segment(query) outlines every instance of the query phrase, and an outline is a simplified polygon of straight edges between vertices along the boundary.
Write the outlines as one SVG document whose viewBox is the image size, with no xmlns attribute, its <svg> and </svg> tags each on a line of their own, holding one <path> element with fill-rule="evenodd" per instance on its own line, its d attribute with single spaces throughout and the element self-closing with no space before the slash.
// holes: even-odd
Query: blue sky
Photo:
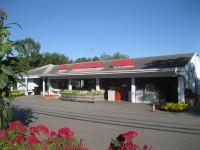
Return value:
<svg viewBox="0 0 200 150">
<path fill-rule="evenodd" d="M 13 40 L 30 37 L 41 44 L 41 52 L 58 52 L 64 54 L 74 60 L 81 57 L 89 57 L 100 56 L 104 52 L 111 55 L 117 52 L 125 54 L 133 58 L 136 57 L 150 56 L 182 53 L 195 52 L 200 53 L 200 0 L 31 0 L 1 0 L 0 4 L 8 14 L 8 22 L 17 22 L 22 26 L 22 30 L 14 26 L 11 31 L 12 35 L 10 38 Z"/>
</svg>

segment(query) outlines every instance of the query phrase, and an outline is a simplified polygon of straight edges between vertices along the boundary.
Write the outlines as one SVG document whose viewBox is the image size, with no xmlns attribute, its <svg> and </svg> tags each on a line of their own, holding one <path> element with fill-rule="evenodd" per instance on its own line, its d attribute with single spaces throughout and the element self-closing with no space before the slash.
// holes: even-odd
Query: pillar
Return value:
<svg viewBox="0 0 200 150">
<path fill-rule="evenodd" d="M 43 78 L 43 96 L 45 93 L 45 78 Z"/>
<path fill-rule="evenodd" d="M 136 103 L 136 92 L 135 81 L 135 77 L 132 77 L 131 80 L 131 94 L 130 98 L 131 96 L 131 101 L 132 103 Z"/>
<path fill-rule="evenodd" d="M 72 85 L 70 77 L 68 80 L 68 90 L 72 90 Z"/>
<path fill-rule="evenodd" d="M 178 103 L 185 103 L 184 89 L 184 77 L 183 76 L 179 76 L 178 79 Z"/>
<path fill-rule="evenodd" d="M 96 78 L 96 91 L 99 91 L 100 90 L 99 79 L 100 78 Z"/>
<path fill-rule="evenodd" d="M 25 78 L 25 94 L 27 97 L 28 93 L 28 78 Z"/>
</svg>

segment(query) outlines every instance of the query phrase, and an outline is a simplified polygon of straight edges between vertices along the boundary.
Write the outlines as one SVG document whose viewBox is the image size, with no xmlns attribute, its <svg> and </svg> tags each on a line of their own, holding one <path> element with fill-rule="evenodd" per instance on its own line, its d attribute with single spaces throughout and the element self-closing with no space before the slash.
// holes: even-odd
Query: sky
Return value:
<svg viewBox="0 0 200 150">
<path fill-rule="evenodd" d="M 132 58 L 151 56 L 164 55 L 195 52 L 200 54 L 200 0 L 0 0 L 0 6 L 7 12 L 8 16 L 7 22 L 14 22 L 18 23 L 22 26 L 22 30 L 16 26 L 12 26 L 10 40 L 24 39 L 30 37 L 41 44 L 41 53 L 46 52 L 57 52 L 65 55 L 74 60 L 78 58 L 99 56 L 104 52 L 107 54 L 112 55 L 117 52 L 127 55 Z"/>
</svg>

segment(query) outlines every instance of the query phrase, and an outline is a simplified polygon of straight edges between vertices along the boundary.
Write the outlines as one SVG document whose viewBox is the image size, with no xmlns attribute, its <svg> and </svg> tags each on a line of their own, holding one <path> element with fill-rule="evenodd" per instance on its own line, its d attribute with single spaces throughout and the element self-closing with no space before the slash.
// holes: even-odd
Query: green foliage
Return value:
<svg viewBox="0 0 200 150">
<path fill-rule="evenodd" d="M 57 52 L 51 53 L 47 52 L 42 54 L 41 61 L 39 65 L 42 66 L 52 64 L 56 65 L 63 64 L 72 63 L 72 60 L 68 59 L 70 58 L 64 55 L 65 54 L 55 53 Z"/>
<path fill-rule="evenodd" d="M 162 105 L 161 109 L 166 111 L 170 111 L 181 112 L 187 110 L 188 106 L 187 104 L 181 103 L 177 103 L 169 102 L 171 103 L 166 103 Z"/>
<path fill-rule="evenodd" d="M 11 86 L 15 85 L 17 83 L 17 79 L 16 74 L 20 74 L 22 71 L 25 72 L 27 71 L 27 67 L 26 63 L 23 63 L 22 59 L 19 59 L 13 56 L 12 51 L 13 51 L 13 47 L 17 45 L 19 43 L 9 40 L 10 31 L 9 30 L 9 26 L 5 26 L 4 23 L 5 20 L 3 19 L 7 19 L 7 16 L 5 12 L 1 9 L 0 10 L 0 129 L 6 128 L 6 127 L 11 119 L 12 117 L 12 112 L 8 104 L 4 100 L 3 98 L 6 98 L 10 101 L 8 102 L 12 102 L 13 98 L 13 96 L 11 94 Z"/>
<path fill-rule="evenodd" d="M 79 58 L 74 61 L 74 63 L 89 62 L 91 60 L 89 58 L 81 57 L 83 58 Z"/>
<path fill-rule="evenodd" d="M 38 67 L 38 65 L 40 62 L 41 57 L 40 50 L 41 46 L 39 42 L 35 42 L 32 38 L 25 38 L 27 39 L 19 40 L 17 42 L 18 44 L 14 47 L 18 52 L 18 57 L 26 58 L 23 60 L 28 64 L 30 68 L 34 68 Z"/>
<path fill-rule="evenodd" d="M 116 54 L 110 55 L 109 55 L 104 52 L 103 52 L 100 57 L 100 60 L 104 61 L 108 60 L 121 59 L 125 59 L 130 57 L 126 55 L 124 54 L 122 54 L 118 52 L 114 53 Z"/>
</svg>

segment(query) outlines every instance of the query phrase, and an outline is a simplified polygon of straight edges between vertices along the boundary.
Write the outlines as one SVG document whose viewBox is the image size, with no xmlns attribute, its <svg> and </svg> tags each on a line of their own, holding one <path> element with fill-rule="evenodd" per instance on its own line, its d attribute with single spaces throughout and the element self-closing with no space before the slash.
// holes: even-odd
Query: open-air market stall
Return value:
<svg viewBox="0 0 200 150">
<path fill-rule="evenodd" d="M 104 99 L 114 101 L 119 98 L 122 101 L 129 101 L 133 103 L 155 103 L 162 99 L 171 102 L 185 102 L 184 88 L 189 88 L 194 92 L 200 94 L 200 60 L 198 54 L 192 53 L 188 53 L 186 54 L 182 54 L 158 56 L 124 59 L 102 61 L 78 63 L 58 65 L 49 65 L 34 69 L 29 71 L 29 76 L 24 75 L 24 78 L 19 80 L 23 81 L 26 86 L 18 84 L 18 90 L 25 90 L 27 94 L 32 92 L 32 94 L 42 94 L 49 93 L 47 94 L 55 93 L 55 91 L 70 90 L 100 90 L 104 91 Z M 114 96 L 112 92 L 112 91 L 114 91 Z"/>
</svg>

